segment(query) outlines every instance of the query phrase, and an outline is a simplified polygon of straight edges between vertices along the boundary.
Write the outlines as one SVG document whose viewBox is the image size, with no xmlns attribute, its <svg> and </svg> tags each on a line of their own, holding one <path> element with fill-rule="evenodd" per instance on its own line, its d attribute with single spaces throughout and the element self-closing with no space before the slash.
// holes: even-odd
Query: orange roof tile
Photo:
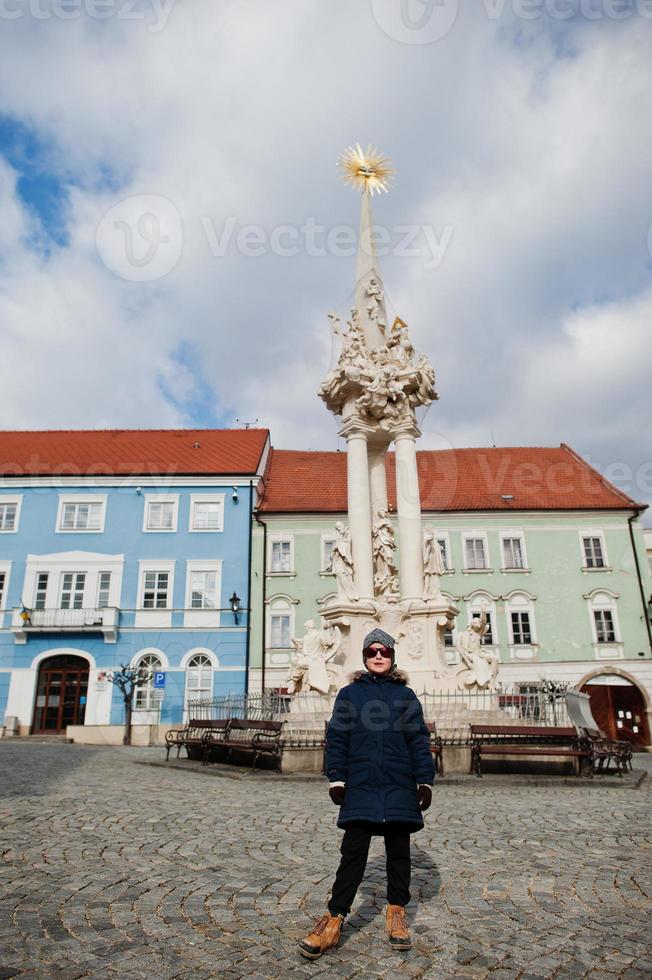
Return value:
<svg viewBox="0 0 652 980">
<path fill-rule="evenodd" d="M 553 448 L 531 447 L 510 447 L 419 451 L 417 455 L 422 511 L 592 510 L 644 508 L 611 484 L 566 444 Z M 347 512 L 347 458 L 344 452 L 312 452 L 273 450 L 261 511 L 272 513 Z M 393 453 L 388 453 L 386 465 L 390 509 L 396 509 L 395 458 Z"/>
<path fill-rule="evenodd" d="M 0 476 L 51 475 L 61 476 L 128 475 L 243 475 L 256 473 L 269 434 L 267 429 L 230 430 L 204 429 L 170 429 L 166 430 L 82 430 L 52 431 L 0 431 Z"/>
</svg>

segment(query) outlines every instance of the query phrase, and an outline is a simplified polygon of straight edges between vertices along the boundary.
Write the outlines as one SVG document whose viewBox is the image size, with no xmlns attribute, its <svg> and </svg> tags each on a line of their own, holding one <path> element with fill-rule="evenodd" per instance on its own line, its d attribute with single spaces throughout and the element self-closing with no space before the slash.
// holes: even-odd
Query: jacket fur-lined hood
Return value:
<svg viewBox="0 0 652 980">
<path fill-rule="evenodd" d="M 407 685 L 409 681 L 408 675 L 403 671 L 396 667 L 389 675 L 381 675 L 398 684 Z M 367 676 L 375 676 L 365 669 L 361 669 L 348 675 L 348 680 L 350 684 L 361 680 Z"/>
</svg>

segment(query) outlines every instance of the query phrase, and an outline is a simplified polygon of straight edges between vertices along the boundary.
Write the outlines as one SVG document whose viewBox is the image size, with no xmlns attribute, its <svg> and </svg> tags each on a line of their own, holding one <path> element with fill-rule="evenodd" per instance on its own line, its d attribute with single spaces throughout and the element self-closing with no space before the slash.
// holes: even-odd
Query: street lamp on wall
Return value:
<svg viewBox="0 0 652 980">
<path fill-rule="evenodd" d="M 232 611 L 234 615 L 235 624 L 238 625 L 238 617 L 241 605 L 241 601 L 239 596 L 234 591 L 230 599 L 230 606 Z"/>
</svg>

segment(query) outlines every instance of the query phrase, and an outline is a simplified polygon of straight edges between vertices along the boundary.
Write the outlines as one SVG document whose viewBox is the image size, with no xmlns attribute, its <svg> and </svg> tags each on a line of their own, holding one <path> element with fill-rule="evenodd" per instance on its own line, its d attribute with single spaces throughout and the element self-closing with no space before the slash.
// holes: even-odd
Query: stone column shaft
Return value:
<svg viewBox="0 0 652 980">
<path fill-rule="evenodd" d="M 372 527 L 369 472 L 366 436 L 362 433 L 351 433 L 347 437 L 348 508 L 348 512 L 354 568 L 354 582 L 360 598 L 373 598 L 373 580 Z"/>
<path fill-rule="evenodd" d="M 422 599 L 424 583 L 423 570 L 421 513 L 416 452 L 416 437 L 408 431 L 396 435 L 396 478 L 400 565 L 399 574 L 402 599 Z"/>
<path fill-rule="evenodd" d="M 371 498 L 372 522 L 377 512 L 388 511 L 388 501 L 385 462 L 386 454 L 386 449 L 374 449 L 370 447 L 368 451 L 369 461 L 370 494 Z"/>
</svg>

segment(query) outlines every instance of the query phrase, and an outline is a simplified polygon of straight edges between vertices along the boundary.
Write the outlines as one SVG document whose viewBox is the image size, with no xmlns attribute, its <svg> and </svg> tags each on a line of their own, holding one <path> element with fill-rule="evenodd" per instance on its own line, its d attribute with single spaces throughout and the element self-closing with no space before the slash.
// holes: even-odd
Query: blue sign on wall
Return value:
<svg viewBox="0 0 652 980">
<path fill-rule="evenodd" d="M 154 672 L 154 689 L 161 689 L 165 688 L 166 672 Z"/>
</svg>

